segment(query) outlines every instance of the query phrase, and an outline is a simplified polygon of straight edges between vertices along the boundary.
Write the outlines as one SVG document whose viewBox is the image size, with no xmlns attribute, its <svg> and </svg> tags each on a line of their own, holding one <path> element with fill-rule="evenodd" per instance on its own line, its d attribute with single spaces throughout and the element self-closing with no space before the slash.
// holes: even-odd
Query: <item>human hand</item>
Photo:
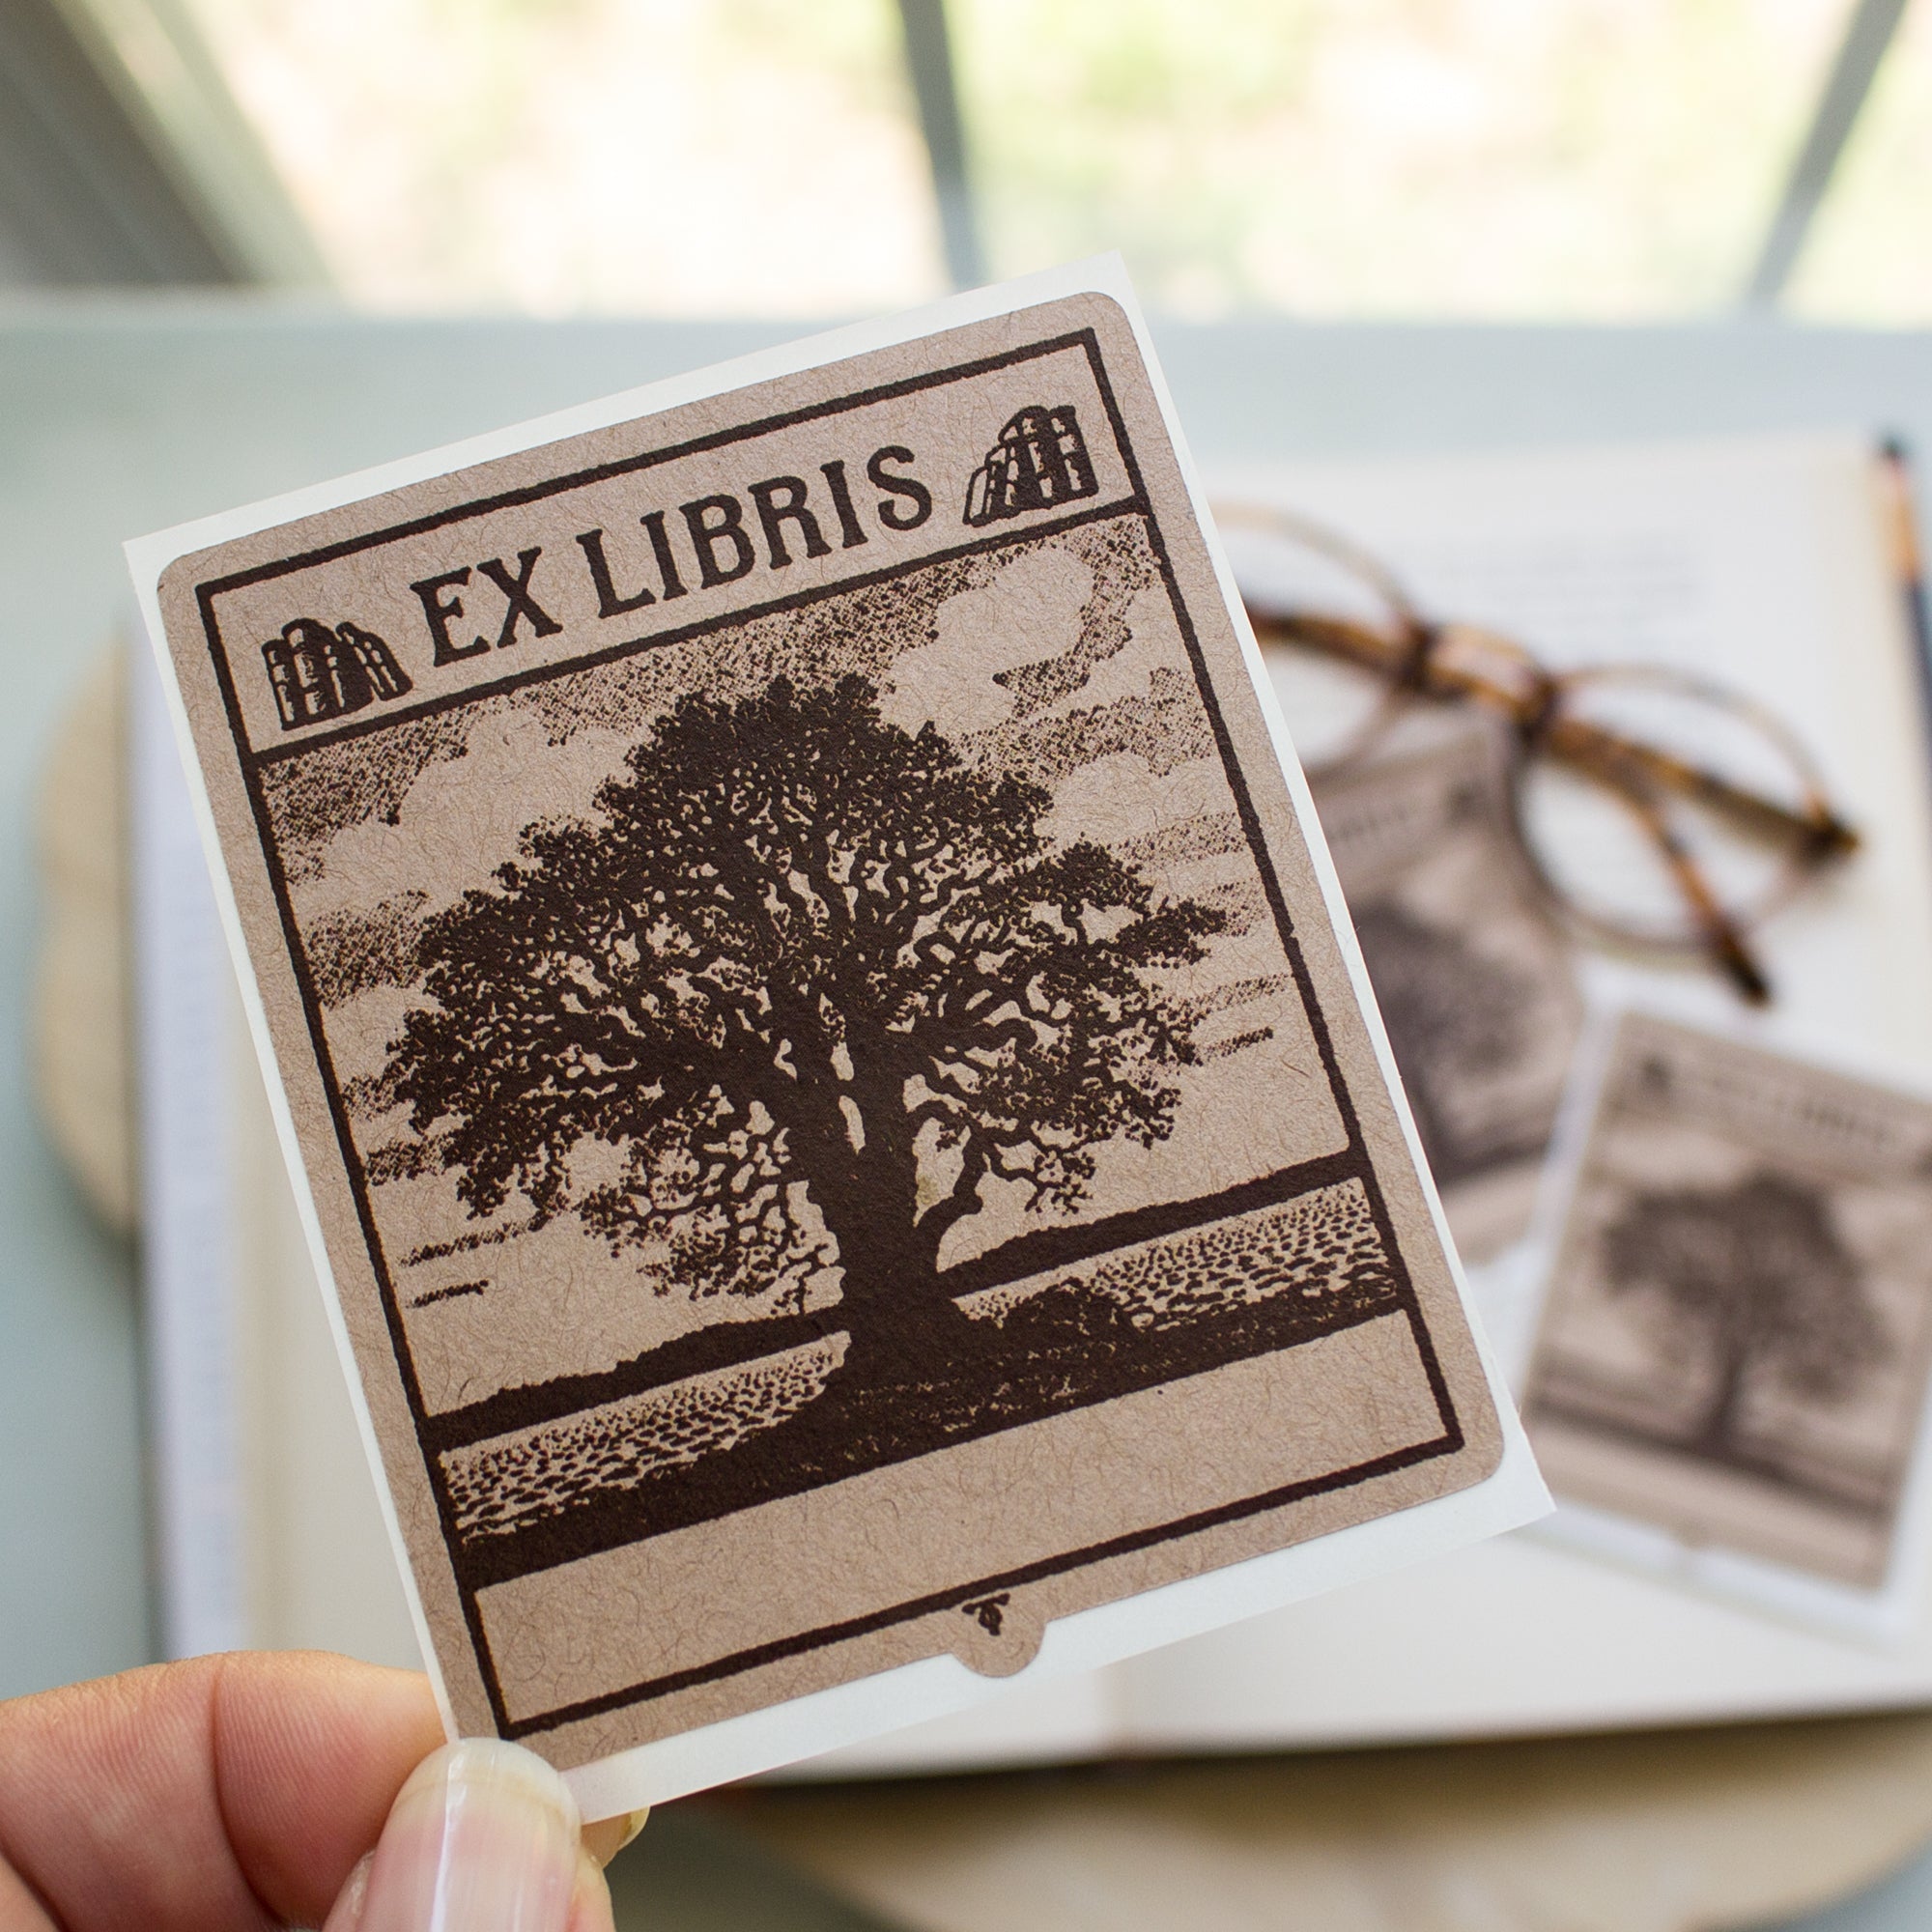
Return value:
<svg viewBox="0 0 1932 1932">
<path fill-rule="evenodd" d="M 599 1864 L 627 1840 L 633 1820 L 583 1830 L 562 1780 L 531 1753 L 490 1740 L 446 1747 L 426 1680 L 321 1654 L 238 1654 L 149 1668 L 0 1704 L 0 1932 L 245 1932 L 327 1922 L 327 1932 L 610 1932 L 613 1921 Z"/>
</svg>

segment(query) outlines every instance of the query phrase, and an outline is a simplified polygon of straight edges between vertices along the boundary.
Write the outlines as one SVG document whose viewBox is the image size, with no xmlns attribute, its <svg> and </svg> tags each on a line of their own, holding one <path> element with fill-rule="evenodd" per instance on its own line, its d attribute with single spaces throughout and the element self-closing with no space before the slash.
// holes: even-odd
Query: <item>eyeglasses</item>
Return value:
<svg viewBox="0 0 1932 1932">
<path fill-rule="evenodd" d="M 1516 641 L 1478 626 L 1425 617 L 1393 573 L 1346 538 L 1292 512 L 1226 504 L 1215 515 L 1230 537 L 1249 615 L 1263 646 L 1297 645 L 1297 652 L 1268 651 L 1304 763 L 1315 773 L 1363 761 L 1404 716 L 1428 705 L 1470 708 L 1498 722 L 1509 750 L 1508 815 L 1535 877 L 1567 925 L 1620 951 L 1705 957 L 1753 1005 L 1769 1001 L 1772 986 L 1749 942 L 1752 931 L 1861 841 L 1830 803 L 1815 762 L 1783 721 L 1742 693 L 1665 668 L 1633 664 L 1552 671 Z"/>
</svg>

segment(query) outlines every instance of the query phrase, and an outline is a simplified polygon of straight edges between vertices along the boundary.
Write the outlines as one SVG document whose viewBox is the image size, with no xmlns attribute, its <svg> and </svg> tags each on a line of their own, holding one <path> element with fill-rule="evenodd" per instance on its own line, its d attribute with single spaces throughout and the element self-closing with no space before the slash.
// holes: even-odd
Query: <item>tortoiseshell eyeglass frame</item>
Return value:
<svg viewBox="0 0 1932 1932">
<path fill-rule="evenodd" d="M 1785 724 L 1746 694 L 1664 668 L 1632 664 L 1552 671 L 1517 641 L 1481 627 L 1425 617 L 1392 572 L 1348 538 L 1292 512 L 1223 503 L 1214 510 L 1223 526 L 1258 530 L 1313 550 L 1363 582 L 1390 614 L 1385 626 L 1314 610 L 1289 608 L 1244 592 L 1244 603 L 1260 642 L 1293 644 L 1359 668 L 1381 684 L 1383 694 L 1360 729 L 1316 769 L 1330 770 L 1362 760 L 1406 708 L 1416 703 L 1471 706 L 1502 721 L 1510 748 L 1508 797 L 1511 825 L 1536 881 L 1571 927 L 1614 949 L 1702 954 L 1753 1006 L 1769 1002 L 1772 985 L 1748 939 L 1752 929 L 1827 868 L 1858 849 L 1859 834 L 1832 806 L 1813 758 Z M 1687 915 L 1688 934 L 1680 941 L 1583 905 L 1553 877 L 1525 827 L 1522 776 L 1541 757 L 1602 788 L 1630 812 L 1656 848 Z M 1718 708 L 1758 734 L 1791 767 L 1801 795 L 1795 808 L 1582 714 L 1578 695 L 1610 685 L 1650 686 Z M 1781 863 L 1771 885 L 1747 906 L 1727 905 L 1672 820 L 1672 806 L 1694 805 L 1736 835 L 1774 849 Z"/>
</svg>

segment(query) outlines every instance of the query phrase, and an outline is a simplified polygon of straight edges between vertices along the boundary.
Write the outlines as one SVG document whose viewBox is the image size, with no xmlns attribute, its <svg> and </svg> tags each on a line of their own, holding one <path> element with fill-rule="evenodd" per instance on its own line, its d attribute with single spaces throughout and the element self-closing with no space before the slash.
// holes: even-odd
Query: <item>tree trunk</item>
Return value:
<svg viewBox="0 0 1932 1932">
<path fill-rule="evenodd" d="M 847 1368 L 867 1377 L 917 1378 L 921 1363 L 934 1364 L 973 1345 L 978 1329 L 945 1292 L 935 1265 L 934 1243 L 917 1225 L 917 1163 L 908 1147 L 901 1156 L 877 1134 L 863 1151 L 855 1151 L 841 1129 L 837 1137 L 822 1133 L 799 1150 L 811 1197 L 838 1243 L 841 1284 L 838 1314 L 848 1330 Z"/>
<path fill-rule="evenodd" d="M 1751 1353 L 1747 1337 L 1732 1339 L 1726 1350 L 1719 1377 L 1699 1433 L 1699 1443 L 1706 1453 L 1727 1461 L 1738 1453 L 1735 1438 Z"/>
</svg>

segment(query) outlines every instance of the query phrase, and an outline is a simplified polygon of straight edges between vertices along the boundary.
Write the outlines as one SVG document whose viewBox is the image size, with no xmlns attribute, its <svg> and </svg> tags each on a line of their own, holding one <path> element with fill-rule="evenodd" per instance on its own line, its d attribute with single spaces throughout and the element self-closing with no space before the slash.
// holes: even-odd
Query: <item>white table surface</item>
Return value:
<svg viewBox="0 0 1932 1932">
<path fill-rule="evenodd" d="M 29 799 L 43 743 L 67 696 L 129 609 L 118 546 L 125 537 L 733 355 L 799 332 L 780 325 L 352 320 L 327 311 L 167 300 L 0 304 L 0 1696 L 124 1667 L 149 1656 L 140 1452 L 138 1325 L 129 1258 L 96 1228 L 39 1138 L 30 1110 L 23 1025 L 33 921 Z M 1206 459 L 1457 448 L 1787 428 L 1853 427 L 1899 433 L 1932 460 L 1932 334 L 1809 330 L 1760 323 L 1645 329 L 1254 324 L 1157 328 L 1171 384 L 1196 452 Z M 1807 1922 L 1817 1932 L 1882 1932 L 1932 1922 L 1932 1860 L 1874 1893 Z"/>
</svg>

